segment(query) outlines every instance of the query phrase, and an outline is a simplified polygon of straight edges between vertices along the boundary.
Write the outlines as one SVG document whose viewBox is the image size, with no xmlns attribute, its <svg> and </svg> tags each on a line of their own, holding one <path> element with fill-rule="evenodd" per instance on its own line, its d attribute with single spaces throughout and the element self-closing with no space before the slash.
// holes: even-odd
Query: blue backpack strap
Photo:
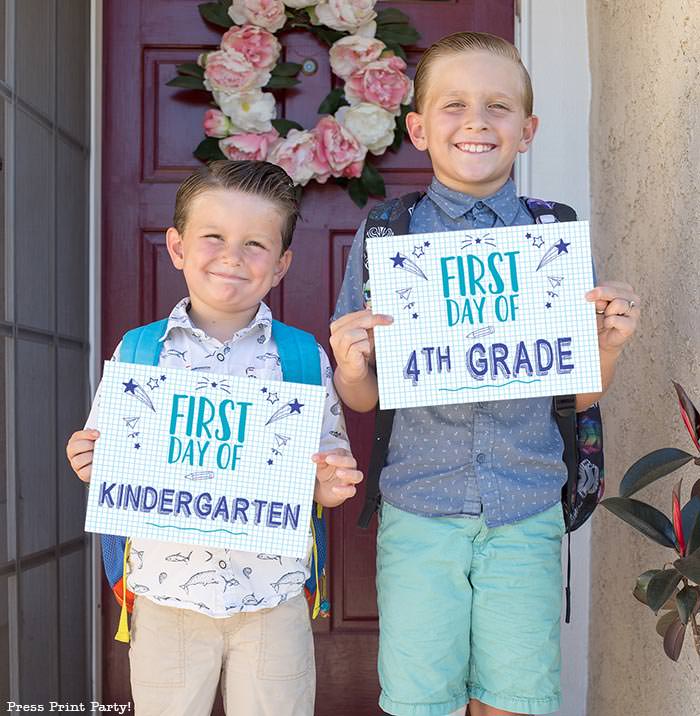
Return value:
<svg viewBox="0 0 700 716">
<path fill-rule="evenodd" d="M 168 319 L 163 319 L 152 323 L 132 329 L 125 334 L 122 340 L 119 361 L 123 362 L 157 366 L 163 344 L 161 340 L 167 328 Z"/>
<path fill-rule="evenodd" d="M 126 589 L 125 576 L 125 566 L 128 558 L 127 540 L 124 536 L 103 534 L 100 537 L 105 575 L 117 601 L 122 607 L 120 626 L 115 639 L 120 641 L 129 642 L 129 636 L 126 620 L 126 612 L 133 609 L 133 594 Z M 119 358 L 120 362 L 133 363 L 157 366 L 163 344 L 161 339 L 167 327 L 168 320 L 164 319 L 159 321 L 132 329 L 125 334 L 121 342 Z"/>
<path fill-rule="evenodd" d="M 272 333 L 278 349 L 283 376 L 285 381 L 316 385 L 322 385 L 321 367 L 317 342 L 312 334 L 273 320 L 272 325 Z M 312 510 L 311 528 L 313 537 L 313 545 L 310 576 L 305 585 L 308 598 L 313 607 L 313 618 L 318 615 L 327 616 L 329 612 L 329 607 L 325 592 L 325 567 L 327 555 L 327 531 L 325 518 L 322 507 L 314 503 Z"/>
</svg>

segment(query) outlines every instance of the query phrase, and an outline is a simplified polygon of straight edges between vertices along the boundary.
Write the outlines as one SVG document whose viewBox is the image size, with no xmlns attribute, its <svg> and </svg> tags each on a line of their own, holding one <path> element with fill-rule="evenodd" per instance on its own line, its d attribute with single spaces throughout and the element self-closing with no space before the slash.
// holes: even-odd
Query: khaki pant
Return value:
<svg viewBox="0 0 700 716">
<path fill-rule="evenodd" d="M 211 712 L 220 678 L 226 716 L 312 716 L 314 710 L 315 670 L 313 643 L 307 604 L 302 594 L 274 608 L 239 614 L 223 619 L 217 619 L 189 610 L 159 605 L 146 598 L 136 597 L 132 622 L 130 656 L 131 684 L 136 716 L 208 716 Z"/>
</svg>

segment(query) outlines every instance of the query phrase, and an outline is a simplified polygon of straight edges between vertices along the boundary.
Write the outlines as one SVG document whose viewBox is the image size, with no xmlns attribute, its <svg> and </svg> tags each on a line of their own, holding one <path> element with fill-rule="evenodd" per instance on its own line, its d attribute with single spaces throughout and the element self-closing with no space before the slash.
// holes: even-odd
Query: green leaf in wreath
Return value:
<svg viewBox="0 0 700 716">
<path fill-rule="evenodd" d="M 700 584 L 700 548 L 687 556 L 679 559 L 674 562 L 675 567 L 682 575 L 696 583 Z"/>
<path fill-rule="evenodd" d="M 686 625 L 681 622 L 680 619 L 676 619 L 668 627 L 664 636 L 664 650 L 667 656 L 674 661 L 678 660 L 682 647 L 686 631 Z"/>
<path fill-rule="evenodd" d="M 291 77 L 279 76 L 275 76 L 273 75 L 263 89 L 273 90 L 274 89 L 284 89 L 296 86 L 296 85 L 300 84 L 300 80 Z"/>
<path fill-rule="evenodd" d="M 378 26 L 388 24 L 405 24 L 410 22 L 409 18 L 405 13 L 398 9 L 392 8 L 387 8 L 379 11 L 377 14 L 376 22 Z"/>
<path fill-rule="evenodd" d="M 302 125 L 294 121 L 286 119 L 281 118 L 279 119 L 272 119 L 271 122 L 272 125 L 281 137 L 286 137 L 291 129 L 303 130 Z"/>
<path fill-rule="evenodd" d="M 272 76 L 289 77 L 296 77 L 302 68 L 302 65 L 298 63 L 286 62 L 280 62 L 271 71 Z"/>
<path fill-rule="evenodd" d="M 366 160 L 365 161 L 360 179 L 369 194 L 374 196 L 385 197 L 386 195 L 385 183 L 381 175 L 375 167 Z"/>
<path fill-rule="evenodd" d="M 681 622 L 686 625 L 691 617 L 697 609 L 700 598 L 697 587 L 689 586 L 685 586 L 676 594 L 677 611 Z"/>
<path fill-rule="evenodd" d="M 628 497 L 660 478 L 678 469 L 694 458 L 693 456 L 680 449 L 672 448 L 663 448 L 648 454 L 637 461 L 627 470 L 620 485 L 619 494 L 623 497 Z"/>
<path fill-rule="evenodd" d="M 665 515 L 651 505 L 627 497 L 611 497 L 600 502 L 603 506 L 646 536 L 661 545 L 670 548 L 676 548 L 675 536 L 671 522 Z"/>
<path fill-rule="evenodd" d="M 392 152 L 398 151 L 407 132 L 406 127 L 406 116 L 411 110 L 410 105 L 401 105 L 400 109 L 400 113 L 396 120 L 394 139 L 389 148 Z"/>
<path fill-rule="evenodd" d="M 658 569 L 653 569 L 645 572 L 637 578 L 637 582 L 633 591 L 633 596 L 644 605 L 648 606 L 647 597 L 647 591 L 648 585 L 652 577 L 653 577 L 662 571 Z"/>
<path fill-rule="evenodd" d="M 349 104 L 345 97 L 343 88 L 332 89 L 319 106 L 318 110 L 318 114 L 328 114 L 333 115 L 341 106 Z"/>
<path fill-rule="evenodd" d="M 659 611 L 665 603 L 674 593 L 678 584 L 682 578 L 681 574 L 675 567 L 663 570 L 651 578 L 648 584 L 646 594 L 648 606 L 655 612 Z"/>
<path fill-rule="evenodd" d="M 234 22 L 228 14 L 228 7 L 232 4 L 229 2 L 209 2 L 198 5 L 198 9 L 203 19 L 213 24 L 227 29 L 233 26 Z"/>
<path fill-rule="evenodd" d="M 409 25 L 405 24 L 386 24 L 377 26 L 376 38 L 388 45 L 414 45 L 420 38 L 420 34 L 416 29 Z"/>
<path fill-rule="evenodd" d="M 319 26 L 315 25 L 311 28 L 311 32 L 330 47 L 338 40 L 348 35 L 348 33 L 333 30 L 324 26 Z"/>
<path fill-rule="evenodd" d="M 219 145 L 219 139 L 212 137 L 206 137 L 197 147 L 194 151 L 194 156 L 202 161 L 206 162 L 221 159 L 226 159 L 226 157 L 221 151 Z"/>
<path fill-rule="evenodd" d="M 369 197 L 368 192 L 363 182 L 360 179 L 354 178 L 348 182 L 348 193 L 356 205 L 361 208 L 365 206 Z"/>
<path fill-rule="evenodd" d="M 407 63 L 407 57 L 406 53 L 402 47 L 397 44 L 392 45 L 387 45 L 388 49 L 390 49 L 394 54 L 402 59 Z"/>
<path fill-rule="evenodd" d="M 200 67 L 197 63 L 185 63 L 176 65 L 177 74 L 203 78 L 204 76 L 204 68 Z"/>
<path fill-rule="evenodd" d="M 206 89 L 201 78 L 192 76 L 180 75 L 168 81 L 165 85 L 187 89 L 205 90 Z"/>
</svg>

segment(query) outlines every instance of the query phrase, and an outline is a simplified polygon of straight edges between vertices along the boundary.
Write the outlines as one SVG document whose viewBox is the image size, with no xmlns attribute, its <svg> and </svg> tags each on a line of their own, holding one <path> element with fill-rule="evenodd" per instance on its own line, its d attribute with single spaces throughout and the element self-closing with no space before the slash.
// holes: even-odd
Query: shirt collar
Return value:
<svg viewBox="0 0 700 716">
<path fill-rule="evenodd" d="M 185 297 L 175 305 L 169 316 L 165 332 L 159 340 L 164 342 L 173 329 L 181 329 L 195 338 L 202 341 L 215 341 L 201 329 L 195 326 L 192 322 L 188 311 L 191 302 L 189 297 Z M 265 344 L 270 340 L 272 333 L 272 315 L 268 306 L 261 301 L 257 313 L 249 324 L 235 333 L 229 343 L 241 338 L 258 329 L 262 332 Z"/>
<path fill-rule="evenodd" d="M 496 193 L 484 198 L 478 198 L 449 188 L 434 177 L 427 191 L 428 197 L 445 213 L 452 219 L 457 219 L 473 209 L 477 202 L 481 202 L 490 208 L 501 220 L 505 226 L 510 226 L 517 216 L 520 205 L 513 180 L 509 179 Z"/>
</svg>

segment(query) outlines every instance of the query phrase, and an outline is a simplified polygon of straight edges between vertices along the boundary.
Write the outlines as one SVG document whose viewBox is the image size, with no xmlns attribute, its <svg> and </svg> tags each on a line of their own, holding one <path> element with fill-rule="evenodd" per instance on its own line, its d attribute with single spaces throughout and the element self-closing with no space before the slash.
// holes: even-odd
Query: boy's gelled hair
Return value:
<svg viewBox="0 0 700 716">
<path fill-rule="evenodd" d="M 524 109 L 527 117 L 531 116 L 533 112 L 533 93 L 531 81 L 529 74 L 522 62 L 519 52 L 510 42 L 493 34 L 477 32 L 458 32 L 445 37 L 435 43 L 424 52 L 417 66 L 414 82 L 415 104 L 416 110 L 419 114 L 424 103 L 428 86 L 430 69 L 436 60 L 443 57 L 469 51 L 485 51 L 512 60 L 518 67 L 521 73 L 524 87 L 523 100 Z"/>
<path fill-rule="evenodd" d="M 178 189 L 176 197 L 173 224 L 180 234 L 184 232 L 188 211 L 193 200 L 199 195 L 210 190 L 223 189 L 234 190 L 264 198 L 278 206 L 284 220 L 282 231 L 282 254 L 289 248 L 299 211 L 297 193 L 290 177 L 281 167 L 265 161 L 242 161 L 216 160 L 200 168 L 183 181 Z"/>
</svg>

